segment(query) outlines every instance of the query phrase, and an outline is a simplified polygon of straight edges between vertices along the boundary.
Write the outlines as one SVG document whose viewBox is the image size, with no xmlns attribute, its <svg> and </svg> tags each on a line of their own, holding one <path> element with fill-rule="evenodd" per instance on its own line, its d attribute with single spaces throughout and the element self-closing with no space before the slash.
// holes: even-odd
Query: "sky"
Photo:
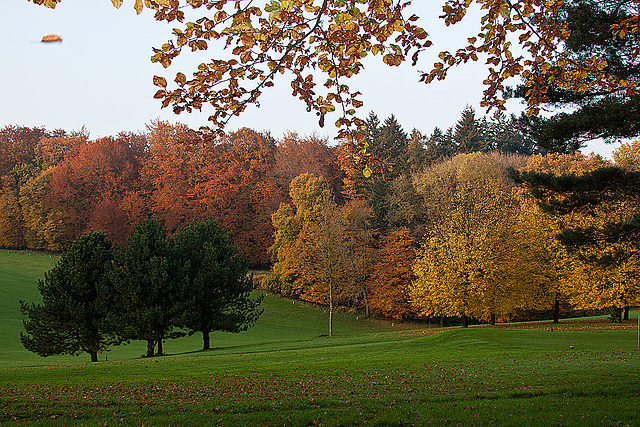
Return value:
<svg viewBox="0 0 640 427">
<path fill-rule="evenodd" d="M 146 124 L 155 119 L 184 123 L 194 129 L 206 124 L 212 110 L 176 115 L 169 109 L 161 109 L 160 101 L 152 98 L 157 89 L 152 83 L 153 74 L 165 76 L 169 81 L 179 70 L 189 76 L 198 64 L 221 54 L 215 48 L 197 56 L 185 51 L 166 71 L 161 65 L 151 63 L 152 47 L 158 47 L 171 38 L 171 30 L 178 25 L 154 21 L 152 11 L 145 9 L 141 15 L 136 15 L 132 0 L 125 0 L 121 9 L 115 9 L 109 0 L 64 0 L 53 10 L 21 0 L 0 0 L 0 35 L 4 41 L 0 69 L 0 80 L 4 86 L 0 105 L 0 128 L 9 125 L 43 126 L 50 130 L 60 128 L 70 131 L 86 128 L 92 138 L 114 135 L 122 131 L 144 131 Z M 473 107 L 479 116 L 485 113 L 480 105 L 486 72 L 483 63 L 468 64 L 450 73 L 447 80 L 426 85 L 419 82 L 419 70 L 428 71 L 441 50 L 453 50 L 465 45 L 466 37 L 475 34 L 475 22 L 446 28 L 434 11 L 433 1 L 415 0 L 410 11 L 421 17 L 419 22 L 427 31 L 435 45 L 422 56 L 417 66 L 388 67 L 380 62 L 378 57 L 366 63 L 362 74 L 348 83 L 350 87 L 363 93 L 363 116 L 372 111 L 382 120 L 394 114 L 407 133 L 414 128 L 429 135 L 436 126 L 445 129 L 455 124 L 466 105 Z M 292 95 L 286 75 L 276 81 L 276 87 L 264 91 L 260 108 L 250 107 L 241 116 L 231 120 L 227 130 L 249 127 L 259 131 L 268 130 L 278 139 L 289 130 L 303 135 L 316 134 L 333 140 L 337 132 L 333 125 L 338 116 L 328 116 L 325 128 L 319 128 L 315 113 L 307 113 L 305 105 Z M 615 145 L 594 142 L 582 151 L 609 156 Z M 63 43 L 46 44 L 38 43 L 44 34 L 61 34 Z M 517 100 L 509 100 L 507 113 L 519 113 L 524 107 Z"/>
</svg>

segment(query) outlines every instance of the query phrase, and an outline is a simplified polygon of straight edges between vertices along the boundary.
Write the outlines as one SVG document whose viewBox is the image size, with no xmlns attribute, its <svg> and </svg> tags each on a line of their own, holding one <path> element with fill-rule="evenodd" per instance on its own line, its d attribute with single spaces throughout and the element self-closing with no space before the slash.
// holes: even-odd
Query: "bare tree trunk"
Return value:
<svg viewBox="0 0 640 427">
<path fill-rule="evenodd" d="M 367 295 L 367 286 L 366 282 L 367 272 L 367 250 L 368 230 L 368 225 L 365 219 L 365 231 L 363 253 L 363 265 L 362 280 L 364 285 L 363 290 L 365 306 L 365 312 L 367 320 L 370 316 L 370 313 Z"/>
<path fill-rule="evenodd" d="M 624 320 L 629 320 L 630 311 L 630 307 L 628 305 L 624 310 Z"/>
<path fill-rule="evenodd" d="M 468 318 L 466 314 L 465 314 L 462 316 L 463 320 L 463 328 L 468 328 L 469 324 L 468 323 Z"/>
<path fill-rule="evenodd" d="M 558 294 L 556 293 L 554 308 L 553 323 L 557 324 L 558 322 L 559 324 L 559 307 L 560 307 L 559 303 Z"/>
<path fill-rule="evenodd" d="M 495 326 L 496 322 L 496 317 L 495 313 L 491 313 L 490 322 L 491 325 L 494 326 Z"/>
<path fill-rule="evenodd" d="M 91 362 L 98 362 L 98 358 L 97 351 L 92 351 L 90 352 Z"/>
<path fill-rule="evenodd" d="M 331 275 L 330 273 L 329 282 L 329 336 L 331 337 L 333 336 L 332 327 L 333 302 L 333 284 Z"/>
<path fill-rule="evenodd" d="M 163 354 L 163 342 L 162 338 L 161 338 L 157 340 L 157 341 L 158 348 L 157 355 L 162 356 Z"/>
<path fill-rule="evenodd" d="M 147 340 L 147 350 L 146 357 L 152 357 L 154 356 L 155 348 L 155 341 L 153 340 Z"/>
<path fill-rule="evenodd" d="M 363 290 L 363 294 L 365 305 L 365 312 L 366 318 L 368 318 L 370 317 L 370 313 L 369 309 L 368 300 L 366 289 Z"/>
</svg>

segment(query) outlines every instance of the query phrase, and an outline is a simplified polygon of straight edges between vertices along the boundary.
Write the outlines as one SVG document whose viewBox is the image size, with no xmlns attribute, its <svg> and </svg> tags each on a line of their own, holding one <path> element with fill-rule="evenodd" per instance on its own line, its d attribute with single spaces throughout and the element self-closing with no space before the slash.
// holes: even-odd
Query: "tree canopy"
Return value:
<svg viewBox="0 0 640 427">
<path fill-rule="evenodd" d="M 42 356 L 48 356 L 56 354 L 70 354 L 74 355 L 84 352 L 89 353 L 92 361 L 97 361 L 97 354 L 112 345 L 120 342 L 108 322 L 108 315 L 113 307 L 114 290 L 110 278 L 113 267 L 112 246 L 103 233 L 93 232 L 82 236 L 74 242 L 69 251 L 64 254 L 59 261 L 45 276 L 44 281 L 39 281 L 38 288 L 42 296 L 42 304 L 21 302 L 21 311 L 27 318 L 24 322 L 26 334 L 21 334 L 21 341 L 26 348 Z"/>
<path fill-rule="evenodd" d="M 164 76 L 153 76 L 154 84 L 160 88 L 154 96 L 161 100 L 163 107 L 171 106 L 175 113 L 202 109 L 207 104 L 214 108 L 209 118 L 215 132 L 221 132 L 230 117 L 241 114 L 250 104 L 258 105 L 263 91 L 273 85 L 277 76 L 287 74 L 291 76 L 292 95 L 303 101 L 308 111 L 314 111 L 323 126 L 327 114 L 337 110 L 339 135 L 364 152 L 366 147 L 360 131 L 364 123 L 356 111 L 363 105 L 360 92 L 345 83 L 363 71 L 366 56 L 377 56 L 388 66 L 397 66 L 409 60 L 415 66 L 422 52 L 432 45 L 427 29 L 420 26 L 419 16 L 409 14 L 410 1 L 376 0 L 273 0 L 257 7 L 252 1 L 212 0 L 135 0 L 134 7 L 139 14 L 144 6 L 155 9 L 155 20 L 180 23 L 172 32 L 172 39 L 155 49 L 151 60 L 167 67 L 184 51 L 204 51 L 215 45 L 227 50 L 220 57 L 202 63 L 189 76 L 181 71 L 174 74 L 171 85 Z M 578 55 L 570 43 L 574 31 L 567 19 L 563 0 L 464 0 L 446 0 L 436 9 L 448 27 L 463 20 L 473 7 L 481 7 L 480 32 L 469 36 L 465 45 L 453 52 L 443 51 L 431 69 L 420 73 L 419 80 L 426 83 L 445 78 L 450 68 L 484 58 L 487 65 L 487 76 L 482 107 L 505 109 L 503 95 L 506 81 L 516 75 L 525 79 L 528 114 L 537 115 L 541 104 L 550 100 L 550 86 L 575 94 L 586 92 L 604 92 L 627 99 L 637 94 L 638 79 L 635 74 L 623 75 L 616 71 L 607 52 L 598 49 Z M 601 30 L 620 39 L 631 40 L 626 51 L 631 61 L 635 61 L 640 51 L 634 41 L 640 26 L 638 14 L 640 5 L 635 1 L 620 1 L 625 14 Z M 52 8 L 62 0 L 30 0 Z M 209 11 L 198 19 L 187 19 L 198 13 L 187 9 L 204 9 Z M 120 7 L 124 0 L 111 0 L 115 7 Z"/>
<path fill-rule="evenodd" d="M 231 238 L 216 220 L 199 221 L 196 220 L 181 230 L 175 239 L 176 252 L 183 279 L 182 284 L 183 323 L 189 330 L 201 332 L 203 336 L 203 349 L 210 349 L 210 332 L 215 331 L 237 332 L 244 331 L 253 325 L 261 313 L 258 307 L 263 298 L 249 298 L 253 287 L 252 279 L 249 275 L 246 257 L 234 246 Z"/>
<path fill-rule="evenodd" d="M 615 87 L 592 86 L 586 85 L 579 91 L 571 90 L 551 79 L 546 82 L 546 107 L 562 108 L 551 117 L 521 117 L 522 122 L 539 145 L 552 151 L 571 152 L 578 150 L 586 141 L 599 138 L 611 141 L 638 136 L 639 131 L 640 99 L 633 90 L 621 91 Z M 602 70 L 613 79 L 629 82 L 637 82 L 640 75 L 640 65 L 637 54 L 640 38 L 636 31 L 616 31 L 615 29 L 632 19 L 637 19 L 637 2 L 630 0 L 565 0 L 558 18 L 567 28 L 569 34 L 564 43 L 566 55 L 570 61 L 583 62 L 599 57 L 602 61 Z M 516 91 L 516 95 L 526 98 L 531 96 L 527 87 L 523 86 Z"/>
</svg>

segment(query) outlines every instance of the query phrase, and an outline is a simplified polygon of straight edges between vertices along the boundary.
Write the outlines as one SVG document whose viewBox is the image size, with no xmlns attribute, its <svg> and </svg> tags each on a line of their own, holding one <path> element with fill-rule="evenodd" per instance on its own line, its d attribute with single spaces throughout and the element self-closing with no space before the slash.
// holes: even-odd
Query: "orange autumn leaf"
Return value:
<svg viewBox="0 0 640 427">
<path fill-rule="evenodd" d="M 61 43 L 63 40 L 62 36 L 61 36 L 57 34 L 46 34 L 48 35 L 44 35 L 41 41 L 43 43 L 53 43 L 57 42 Z"/>
</svg>

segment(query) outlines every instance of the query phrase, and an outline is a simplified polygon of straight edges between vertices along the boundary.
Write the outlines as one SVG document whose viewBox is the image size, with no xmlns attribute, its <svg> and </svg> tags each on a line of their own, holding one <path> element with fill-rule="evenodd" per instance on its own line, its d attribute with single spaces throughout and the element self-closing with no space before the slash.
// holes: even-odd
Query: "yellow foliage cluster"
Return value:
<svg viewBox="0 0 640 427">
<path fill-rule="evenodd" d="M 413 175 L 413 185 L 421 199 L 425 236 L 416 242 L 407 229 L 391 230 L 377 241 L 369 224 L 372 214 L 368 199 L 352 198 L 341 208 L 334 203 L 325 180 L 306 173 L 292 180 L 290 190 L 293 204 L 283 204 L 272 217 L 275 230 L 273 289 L 313 303 L 363 308 L 376 314 L 402 320 L 418 315 L 472 318 L 487 322 L 508 321 L 529 310 L 554 310 L 556 317 L 561 304 L 581 309 L 623 308 L 640 303 L 640 283 L 637 276 L 639 258 L 637 248 L 628 242 L 604 242 L 575 249 L 562 245 L 558 237 L 565 229 L 600 229 L 611 221 L 627 224 L 640 210 L 634 200 L 619 200 L 592 209 L 587 213 L 578 211 L 565 214 L 551 214 L 543 210 L 525 187 L 518 186 L 510 177 L 509 170 L 515 169 L 563 175 L 580 175 L 612 164 L 598 156 L 552 154 L 527 157 L 494 153 L 459 154 Z M 593 264 L 593 258 L 605 262 Z M 624 147 L 619 152 L 634 151 Z"/>
<path fill-rule="evenodd" d="M 506 321 L 519 310 L 556 308 L 561 301 L 580 309 L 622 308 L 640 303 L 640 289 L 637 277 L 638 250 L 626 243 L 605 243 L 570 252 L 556 239 L 562 229 L 598 227 L 613 219 L 628 223 L 639 208 L 627 200 L 599 207 L 590 216 L 579 214 L 551 215 L 543 211 L 524 189 L 515 187 L 503 172 L 510 166 L 505 156 L 472 154 L 460 156 L 434 166 L 415 177 L 416 186 L 431 204 L 431 231 L 419 250 L 414 268 L 417 278 L 411 289 L 412 300 L 424 316 L 466 316 L 494 322 L 496 318 Z M 579 175 L 611 164 L 598 156 L 550 154 L 533 156 L 519 166 L 523 170 L 551 173 L 558 175 Z M 595 258 L 609 262 L 596 265 L 588 260 Z M 487 168 L 495 172 L 487 174 Z"/>
</svg>

